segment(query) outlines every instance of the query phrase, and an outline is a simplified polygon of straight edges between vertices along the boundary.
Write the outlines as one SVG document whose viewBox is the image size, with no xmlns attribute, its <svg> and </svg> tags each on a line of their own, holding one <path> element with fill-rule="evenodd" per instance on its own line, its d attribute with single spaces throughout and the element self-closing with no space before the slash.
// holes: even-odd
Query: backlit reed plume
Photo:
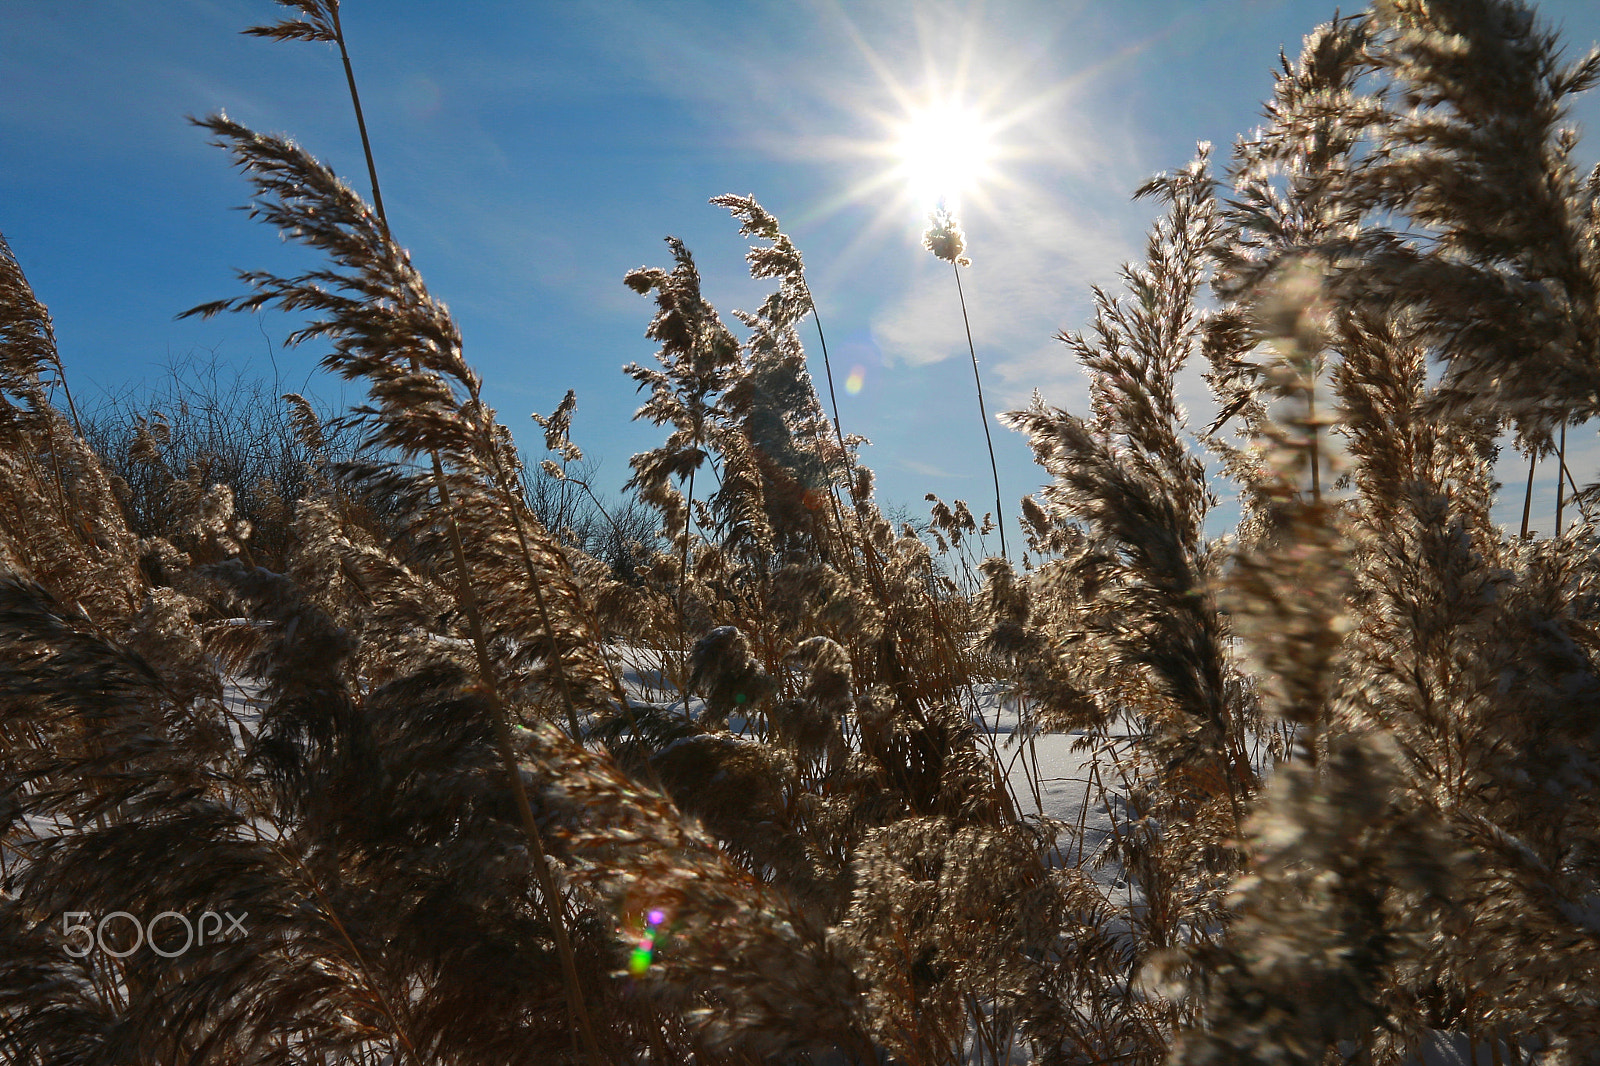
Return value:
<svg viewBox="0 0 1600 1066">
<path fill-rule="evenodd" d="M 20 1066 L 649 1063 L 1327 1063 L 1589 1061 L 1600 1042 L 1600 830 L 1600 539 L 1585 520 L 1537 541 L 1495 525 L 1497 440 L 1544 455 L 1596 405 L 1596 183 L 1579 178 L 1562 112 L 1600 71 L 1600 58 L 1561 59 L 1554 35 L 1512 0 L 1385 2 L 1317 29 L 1279 67 L 1263 125 L 1239 141 L 1221 183 L 1202 157 L 1138 190 L 1164 207 L 1120 294 L 1095 289 L 1088 328 L 1061 336 L 1090 381 L 1081 416 L 1040 400 L 1002 420 L 1026 433 L 1049 484 L 1022 504 L 1031 568 L 966 554 L 979 524 L 964 504 L 933 500 L 930 545 L 880 512 L 855 439 L 828 433 L 796 326 L 812 308 L 798 250 L 753 197 L 718 197 L 753 243 L 746 265 L 772 288 L 734 334 L 705 297 L 687 247 L 626 279 L 654 302 L 655 367 L 629 367 L 664 442 L 634 458 L 632 488 L 669 535 L 619 576 L 538 520 L 516 448 L 485 403 L 454 323 L 376 213 L 305 151 L 219 117 L 204 122 L 252 182 L 254 214 L 328 257 L 300 275 L 244 274 L 250 292 L 199 312 L 275 307 L 307 317 L 292 341 L 329 345 L 325 367 L 366 386 L 366 401 L 336 422 L 290 399 L 300 472 L 267 551 L 237 491 L 190 457 L 211 441 L 184 416 L 132 418 L 115 475 L 53 400 L 62 375 L 49 315 L 0 241 L 0 1060 Z M 244 932 L 183 953 L 171 916 L 140 951 L 122 917 L 83 955 L 71 917 L 193 915 L 244 914 Z M 299 17 L 253 33 L 343 44 L 333 0 L 289 0 Z M 1031 757 L 1046 740 L 1070 744 L 1086 786 L 1067 818 L 1045 804 L 1066 783 Z M 571 393 L 540 426 L 561 462 L 578 462 Z M 1178 400 L 1198 355 L 1215 410 L 1196 423 Z M 965 237 L 945 214 L 927 244 L 961 273 Z M 638 668 L 624 689 L 612 661 L 666 648 L 678 674 Z M 1218 537 L 1222 480 L 1238 490 L 1240 522 Z M 1017 723 L 1014 743 L 985 730 L 999 699 Z"/>
<path fill-rule="evenodd" d="M 273 305 L 320 316 L 291 336 L 290 344 L 326 336 L 335 348 L 323 365 L 349 379 L 367 379 L 375 402 L 351 416 L 366 431 L 366 444 L 396 458 L 348 464 L 339 473 L 352 484 L 385 492 L 413 509 L 419 527 L 432 526 L 418 541 L 454 561 L 458 597 L 505 772 L 530 845 L 562 959 L 569 1004 L 591 1060 L 601 1057 L 585 1008 L 557 890 L 514 756 L 508 718 L 518 691 L 531 684 L 535 701 L 552 700 L 576 735 L 582 711 L 611 704 L 616 694 L 609 668 L 592 640 L 593 623 L 559 548 L 526 509 L 521 464 L 506 434 L 480 397 L 481 382 L 462 359 L 460 336 L 445 307 L 433 298 L 381 221 L 332 172 L 290 142 L 257 134 L 218 115 L 202 123 L 228 148 L 256 187 L 253 214 L 332 256 L 340 270 L 316 270 L 293 278 L 249 271 L 240 275 L 255 291 L 252 295 L 205 305 L 189 313 L 206 315 Z M 491 645 L 514 640 L 520 650 L 507 655 Z M 417 471 L 409 461 L 423 453 L 432 466 Z"/>
</svg>

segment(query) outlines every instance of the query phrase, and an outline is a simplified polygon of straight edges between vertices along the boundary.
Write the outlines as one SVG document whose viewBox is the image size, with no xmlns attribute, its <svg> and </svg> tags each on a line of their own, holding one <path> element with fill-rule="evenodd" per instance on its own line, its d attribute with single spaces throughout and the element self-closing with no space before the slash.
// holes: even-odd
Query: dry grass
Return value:
<svg viewBox="0 0 1600 1066">
<path fill-rule="evenodd" d="M 1061 337 L 1091 380 L 1086 416 L 1037 404 L 1006 417 L 1030 439 L 1048 484 L 1022 507 L 1031 566 L 980 558 L 971 511 L 935 499 L 928 542 L 884 519 L 852 439 L 822 413 L 797 329 L 813 308 L 799 252 L 754 199 L 719 197 L 752 239 L 751 274 L 776 284 L 739 341 L 704 298 L 689 249 L 625 279 L 654 302 L 658 365 L 628 367 L 664 443 L 634 458 L 631 488 L 662 534 L 640 542 L 626 581 L 542 523 L 512 437 L 485 405 L 449 310 L 430 293 L 380 214 L 299 147 L 217 117 L 202 122 L 246 174 L 255 216 L 325 254 L 327 266 L 301 275 L 243 274 L 249 293 L 196 311 L 289 310 L 368 399 L 333 425 L 293 408 L 305 465 L 272 556 L 258 556 L 232 493 L 189 471 L 123 492 L 75 423 L 47 314 L 0 243 L 0 1060 L 21 1064 L 690 1062 L 1399 1063 L 1433 1030 L 1547 1062 L 1589 1061 L 1600 1044 L 1598 542 L 1588 526 L 1528 542 L 1492 525 L 1494 439 L 1509 426 L 1532 448 L 1593 413 L 1600 323 L 1599 185 L 1576 176 L 1561 108 L 1594 78 L 1598 61 L 1559 62 L 1555 41 L 1512 2 L 1387 3 L 1315 30 L 1219 183 L 1207 155 L 1141 189 L 1167 206 L 1119 294 L 1097 291 L 1090 327 Z M 1095 781 L 1076 826 L 1040 817 L 972 716 L 992 684 L 1018 707 L 1022 737 L 1076 730 Z M 80 958 L 64 918 L 244 913 L 246 934 L 167 955 L 108 936 Z M 664 703 L 624 690 L 608 633 L 656 655 Z M 299 17 L 261 35 L 342 42 L 334 0 L 294 0 Z M 1175 380 L 1198 356 L 1223 417 L 1199 428 L 1177 403 Z M 1215 473 L 1240 487 L 1244 518 L 1229 538 L 1205 536 Z M 556 485 L 577 460 L 567 404 L 543 420 Z M 184 429 L 145 421 L 125 453 L 151 467 Z M 1089 803 L 1112 818 L 1105 846 L 1089 847 Z M 629 960 L 650 928 L 649 967 Z"/>
</svg>

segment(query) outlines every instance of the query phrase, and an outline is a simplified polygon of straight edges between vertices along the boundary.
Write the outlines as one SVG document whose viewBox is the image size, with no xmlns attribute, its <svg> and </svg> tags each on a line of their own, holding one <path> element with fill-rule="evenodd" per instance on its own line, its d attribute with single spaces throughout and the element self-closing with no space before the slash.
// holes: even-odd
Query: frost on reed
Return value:
<svg viewBox="0 0 1600 1066">
<path fill-rule="evenodd" d="M 1090 327 L 1062 338 L 1091 381 L 1085 415 L 1038 402 L 1006 419 L 1028 435 L 1050 484 L 1022 508 L 1033 568 L 989 558 L 953 581 L 914 532 L 885 521 L 853 439 L 828 431 L 795 327 L 811 306 L 798 250 L 753 197 L 718 197 L 751 239 L 750 272 L 776 286 L 735 336 L 704 298 L 687 248 L 626 280 L 654 302 L 658 366 L 629 368 L 664 443 L 634 459 L 634 487 L 667 535 L 623 583 L 564 544 L 531 513 L 520 455 L 482 398 L 455 325 L 376 213 L 308 153 L 219 117 L 204 122 L 252 182 L 255 214 L 328 258 L 302 275 L 244 274 L 249 293 L 200 312 L 278 307 L 307 316 L 296 341 L 327 345 L 325 365 L 368 391 L 337 426 L 294 407 L 308 465 L 281 569 L 263 568 L 229 490 L 176 478 L 162 530 L 136 537 L 114 478 L 51 399 L 64 384 L 48 315 L 0 243 L 0 1060 L 22 1064 L 711 1062 L 1402 1063 L 1438 1030 L 1505 1061 L 1589 1062 L 1600 1039 L 1597 600 L 1600 542 L 1588 526 L 1527 542 L 1491 524 L 1496 440 L 1509 431 L 1533 448 L 1591 415 L 1600 376 L 1595 181 L 1578 177 L 1561 115 L 1600 61 L 1562 61 L 1552 36 L 1519 4 L 1389 2 L 1317 29 L 1280 71 L 1264 125 L 1237 144 L 1224 182 L 1200 159 L 1140 190 L 1166 207 L 1120 295 L 1096 290 Z M 996 685 L 1018 711 L 1021 745 L 1072 729 L 1112 829 L 1097 852 L 1088 826 L 1045 819 L 1006 786 L 1002 752 L 974 727 L 973 710 Z M 181 952 L 171 919 L 138 951 L 126 922 L 81 958 L 64 916 L 244 914 L 244 934 Z M 621 630 L 676 672 L 655 694 L 621 689 L 608 636 Z M 960 555 L 978 525 L 963 504 L 933 500 L 935 547 Z M 1215 477 L 1239 489 L 1241 524 L 1221 541 L 1205 535 Z M 1177 395 L 1198 367 L 1219 416 L 1192 422 Z M 574 457 L 568 401 L 540 423 L 555 454 Z M 305 0 L 306 33 L 325 40 L 338 5 Z M 341 429 L 364 443 L 361 461 L 336 461 L 327 444 Z M 148 423 L 135 448 L 157 455 L 177 426 Z"/>
</svg>

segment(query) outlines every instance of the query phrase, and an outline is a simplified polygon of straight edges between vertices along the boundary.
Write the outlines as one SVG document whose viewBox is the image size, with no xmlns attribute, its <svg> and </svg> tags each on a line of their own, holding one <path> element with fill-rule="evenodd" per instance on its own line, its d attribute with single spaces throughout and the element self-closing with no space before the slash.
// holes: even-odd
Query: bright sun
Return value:
<svg viewBox="0 0 1600 1066">
<path fill-rule="evenodd" d="M 893 145 L 897 176 L 903 180 L 912 199 L 930 209 L 941 204 L 955 212 L 964 196 L 974 192 L 983 180 L 993 177 L 993 165 L 998 154 L 994 126 L 977 110 L 952 101 L 938 101 L 914 111 L 895 131 Z"/>
</svg>

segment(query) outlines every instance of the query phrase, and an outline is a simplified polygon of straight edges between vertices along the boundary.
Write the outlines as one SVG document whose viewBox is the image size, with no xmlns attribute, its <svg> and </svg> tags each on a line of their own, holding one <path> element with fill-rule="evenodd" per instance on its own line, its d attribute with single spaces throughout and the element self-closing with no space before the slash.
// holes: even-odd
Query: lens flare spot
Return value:
<svg viewBox="0 0 1600 1066">
<path fill-rule="evenodd" d="M 442 104 L 442 91 L 438 84 L 424 75 L 416 75 L 407 80 L 401 90 L 401 102 L 412 119 L 417 120 L 431 119 L 439 114 Z"/>
<path fill-rule="evenodd" d="M 651 926 L 660 926 L 666 921 L 666 915 L 663 909 L 651 909 L 646 916 L 647 923 Z"/>
<path fill-rule="evenodd" d="M 858 364 L 852 367 L 845 381 L 845 387 L 848 394 L 857 395 L 862 391 L 865 381 L 865 368 Z"/>
<path fill-rule="evenodd" d="M 638 947 L 631 952 L 628 965 L 629 973 L 636 977 L 641 976 L 648 970 L 652 960 L 652 953 L 648 948 Z"/>
</svg>

